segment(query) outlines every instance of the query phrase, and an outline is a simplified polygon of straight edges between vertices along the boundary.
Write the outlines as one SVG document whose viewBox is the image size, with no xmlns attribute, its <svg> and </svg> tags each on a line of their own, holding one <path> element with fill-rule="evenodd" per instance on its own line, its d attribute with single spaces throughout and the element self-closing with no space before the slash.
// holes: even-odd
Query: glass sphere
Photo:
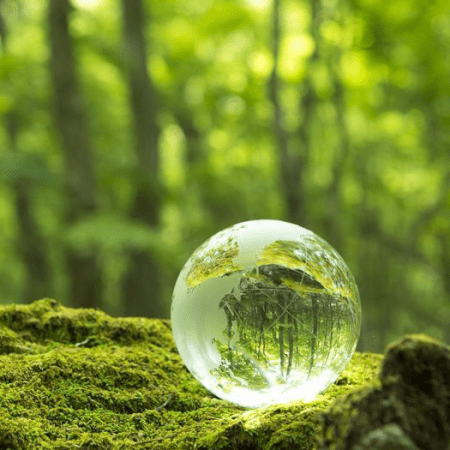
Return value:
<svg viewBox="0 0 450 450">
<path fill-rule="evenodd" d="M 358 290 L 352 274 L 339 254 L 326 242 L 312 232 L 294 224 L 273 220 L 255 220 L 234 225 L 214 235 L 195 251 L 182 269 L 174 289 L 171 316 L 174 339 L 180 354 L 189 371 L 210 391 L 217 396 L 245 407 L 257 407 L 296 400 L 311 400 L 335 381 L 353 354 L 359 336 L 361 312 Z"/>
</svg>

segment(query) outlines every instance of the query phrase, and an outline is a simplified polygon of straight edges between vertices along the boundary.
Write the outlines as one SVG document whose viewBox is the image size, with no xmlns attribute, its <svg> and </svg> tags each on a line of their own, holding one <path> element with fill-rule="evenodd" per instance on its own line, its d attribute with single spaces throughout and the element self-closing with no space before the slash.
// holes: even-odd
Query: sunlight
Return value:
<svg viewBox="0 0 450 450">
<path fill-rule="evenodd" d="M 73 0 L 73 2 L 75 6 L 83 9 L 90 10 L 98 9 L 101 5 L 103 2 L 103 0 Z"/>
<path fill-rule="evenodd" d="M 344 53 L 341 60 L 343 76 L 346 84 L 357 87 L 362 87 L 367 86 L 374 82 L 375 78 L 375 74 L 373 70 L 370 70 L 366 51 L 350 51 Z"/>
<path fill-rule="evenodd" d="M 282 39 L 281 44 L 279 66 L 279 71 L 281 76 L 286 79 L 296 80 L 302 73 L 305 67 L 304 60 L 310 56 L 315 51 L 315 44 L 312 38 L 307 34 L 299 34 L 297 35 L 291 35 Z"/>
<path fill-rule="evenodd" d="M 250 56 L 249 63 L 248 61 L 250 67 L 255 74 L 256 75 L 263 78 L 269 76 L 273 68 L 273 57 L 271 53 L 267 51 L 256 51 Z"/>
<path fill-rule="evenodd" d="M 256 9 L 265 9 L 269 7 L 271 3 L 271 1 L 269 0 L 246 0 L 247 3 L 252 7 Z"/>
</svg>

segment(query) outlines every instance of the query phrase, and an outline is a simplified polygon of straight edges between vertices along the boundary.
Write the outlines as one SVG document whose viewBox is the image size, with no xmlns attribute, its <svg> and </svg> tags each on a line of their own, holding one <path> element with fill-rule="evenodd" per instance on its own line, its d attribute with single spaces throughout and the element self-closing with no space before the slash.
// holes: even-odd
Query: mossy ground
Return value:
<svg viewBox="0 0 450 450">
<path fill-rule="evenodd" d="M 252 410 L 246 410 L 215 397 L 206 391 L 185 368 L 176 350 L 168 320 L 136 318 L 114 318 L 95 310 L 65 308 L 54 300 L 44 299 L 27 306 L 0 306 L 0 449 L 87 449 L 202 449 L 206 450 L 245 449 L 278 450 L 287 449 L 314 449 L 322 415 L 334 399 L 364 386 L 376 386 L 382 355 L 356 353 L 346 370 L 336 383 L 314 401 L 309 403 L 298 402 Z"/>
</svg>

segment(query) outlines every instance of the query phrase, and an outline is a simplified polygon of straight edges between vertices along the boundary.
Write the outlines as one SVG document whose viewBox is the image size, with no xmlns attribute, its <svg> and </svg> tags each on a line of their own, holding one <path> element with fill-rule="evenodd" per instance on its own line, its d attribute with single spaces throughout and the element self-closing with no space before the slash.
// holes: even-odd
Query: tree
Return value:
<svg viewBox="0 0 450 450">
<path fill-rule="evenodd" d="M 46 245 L 38 225 L 32 205 L 32 198 L 33 189 L 36 185 L 32 170 L 18 171 L 17 176 L 13 176 L 11 180 L 11 186 L 14 193 L 14 203 L 18 226 L 18 246 L 26 271 L 26 278 L 22 292 L 22 301 L 30 302 L 42 297 L 52 295 L 51 279 L 49 263 L 46 256 Z M 21 153 L 17 140 L 21 125 L 19 110 L 15 107 L 8 111 L 3 118 L 8 137 L 11 156 L 18 161 L 22 160 L 30 165 L 31 169 L 38 169 L 37 161 L 25 154 Z M 0 34 L 3 52 L 7 52 L 7 39 L 8 31 L 2 15 L 0 13 Z"/>
<path fill-rule="evenodd" d="M 73 47 L 68 25 L 68 15 L 70 11 L 70 5 L 69 0 L 49 0 L 49 34 L 51 54 L 51 62 L 50 66 L 53 83 L 55 107 L 56 125 L 61 137 L 61 146 L 64 156 L 67 182 L 65 187 L 67 197 L 66 226 L 69 227 L 95 211 L 96 207 L 96 194 L 95 177 L 92 165 L 93 159 L 85 110 L 81 93 L 78 84 L 73 53 Z M 95 253 L 84 254 L 69 245 L 65 250 L 70 283 L 70 293 L 73 304 L 77 306 L 87 306 L 92 307 L 100 304 L 102 292 L 101 272 Z"/>
<path fill-rule="evenodd" d="M 135 151 L 138 165 L 135 170 L 135 191 L 133 203 L 130 214 L 132 219 L 152 229 L 158 226 L 161 206 L 160 194 L 158 184 L 158 139 L 159 133 L 156 118 L 157 111 L 156 94 L 148 75 L 146 42 L 144 38 L 143 27 L 146 22 L 143 6 L 140 0 L 122 0 L 123 20 L 123 32 L 125 55 L 129 78 L 130 103 L 133 116 L 135 139 Z M 131 315 L 150 315 L 156 317 L 163 315 L 165 309 L 159 296 L 159 278 L 157 257 L 146 249 L 135 249 L 130 252 L 130 261 L 128 270 L 124 278 L 124 299 L 127 313 Z"/>
<path fill-rule="evenodd" d="M 51 281 L 51 277 L 50 268 L 46 253 L 46 245 L 36 220 L 33 208 L 33 184 L 35 184 L 31 173 L 23 173 L 12 180 L 12 186 L 15 196 L 15 208 L 19 230 L 18 237 L 18 246 L 26 271 L 26 278 L 22 292 L 22 300 L 26 302 L 30 302 L 40 298 L 51 296 L 53 292 Z M 19 155 L 19 150 L 17 142 L 17 136 L 19 124 L 19 119 L 13 110 L 6 117 L 6 125 L 10 141 L 10 146 L 11 150 L 18 159 L 27 160 L 25 155 Z M 29 157 L 30 166 L 38 162 Z"/>
<path fill-rule="evenodd" d="M 290 141 L 288 133 L 284 130 L 282 107 L 280 100 L 280 92 L 281 88 L 278 74 L 279 52 L 281 29 L 280 16 L 281 0 L 274 0 L 273 7 L 273 34 L 272 38 L 273 42 L 273 54 L 274 58 L 273 69 L 269 81 L 269 93 L 274 109 L 274 129 L 276 140 L 276 144 L 279 151 L 279 176 L 281 184 L 281 190 L 285 199 L 286 207 L 286 216 L 290 222 L 300 224 L 305 224 L 306 208 L 304 197 L 303 175 L 306 169 L 305 165 L 306 161 L 305 155 L 307 146 L 306 139 L 303 135 L 304 153 L 303 158 L 297 149 L 290 148 Z M 305 118 L 309 117 L 310 112 L 310 93 L 306 92 L 304 103 L 305 110 L 302 112 Z"/>
</svg>

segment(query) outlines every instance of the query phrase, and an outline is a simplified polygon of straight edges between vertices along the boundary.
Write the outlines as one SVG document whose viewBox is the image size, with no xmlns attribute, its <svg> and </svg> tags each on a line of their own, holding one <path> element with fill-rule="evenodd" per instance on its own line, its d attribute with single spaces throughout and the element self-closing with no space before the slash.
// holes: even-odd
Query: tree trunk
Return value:
<svg viewBox="0 0 450 450">
<path fill-rule="evenodd" d="M 50 269 L 46 255 L 46 247 L 31 207 L 30 190 L 28 180 L 20 177 L 13 181 L 12 188 L 15 194 L 15 207 L 18 226 L 18 246 L 26 271 L 26 280 L 22 289 L 22 300 L 26 303 L 45 297 L 53 297 L 54 293 L 51 287 Z M 17 145 L 17 136 L 19 124 L 17 114 L 13 111 L 5 115 L 6 127 L 9 138 L 11 150 L 14 152 L 19 152 Z"/>
<path fill-rule="evenodd" d="M 92 155 L 86 123 L 85 110 L 77 82 L 72 44 L 68 28 L 68 16 L 70 5 L 68 0 L 49 0 L 49 33 L 51 48 L 51 71 L 55 95 L 56 121 L 61 137 L 66 166 L 67 190 L 67 225 L 70 226 L 95 210 L 95 184 L 92 166 Z M 70 292 L 72 302 L 77 306 L 90 307 L 99 306 L 102 292 L 101 285 L 101 272 L 95 255 L 89 254 L 83 254 L 69 247 L 66 252 L 71 285 Z"/>
<path fill-rule="evenodd" d="M 143 33 L 144 13 L 141 0 L 122 0 L 124 31 L 125 54 L 129 75 L 130 100 L 134 123 L 134 129 L 136 137 L 135 148 L 139 166 L 136 170 L 136 192 L 131 214 L 131 218 L 153 229 L 158 225 L 161 204 L 158 192 L 157 174 L 158 170 L 158 129 L 156 121 L 156 112 L 157 108 L 155 93 L 148 75 L 145 39 Z M 124 278 L 124 288 L 125 310 L 128 315 L 149 315 L 155 317 L 168 315 L 160 298 L 158 266 L 156 257 L 146 250 L 137 250 L 130 251 L 130 266 Z"/>
<path fill-rule="evenodd" d="M 18 243 L 19 249 L 26 271 L 26 280 L 23 287 L 22 294 L 22 298 L 23 302 L 28 303 L 41 298 L 55 296 L 51 287 L 50 270 L 48 261 L 46 257 L 46 247 L 31 207 L 30 194 L 30 189 L 28 180 L 20 177 L 13 180 L 12 187 L 15 194 L 15 206 L 18 228 Z M 11 151 L 17 153 L 20 151 L 17 144 L 17 136 L 20 128 L 18 112 L 14 109 L 5 114 L 5 128 L 9 139 L 9 143 Z M 0 36 L 2 49 L 6 54 L 7 50 L 7 31 L 6 24 L 0 11 Z"/>
<path fill-rule="evenodd" d="M 337 124 L 339 132 L 339 144 L 335 151 L 335 156 L 332 167 L 332 179 L 328 191 L 328 205 L 327 212 L 325 216 L 325 225 L 329 239 L 333 246 L 340 250 L 343 248 L 343 224 L 345 220 L 341 195 L 341 188 L 345 170 L 345 164 L 348 158 L 350 151 L 350 145 L 347 128 L 345 120 L 345 107 L 344 88 L 335 74 L 334 83 L 334 104 L 336 108 L 337 116 Z"/>
<path fill-rule="evenodd" d="M 273 47 L 274 63 L 273 68 L 269 82 L 269 95 L 274 108 L 274 130 L 277 144 L 280 154 L 279 175 L 281 184 L 281 188 L 286 205 L 286 211 L 287 219 L 291 222 L 299 224 L 304 224 L 305 208 L 302 185 L 302 177 L 304 169 L 302 158 L 297 151 L 291 152 L 289 148 L 289 136 L 283 126 L 282 108 L 280 101 L 280 83 L 277 69 L 279 57 L 280 31 L 280 18 L 281 0 L 274 0 L 273 13 Z"/>
<path fill-rule="evenodd" d="M 273 13 L 273 48 L 274 62 L 269 84 L 270 98 L 274 108 L 274 126 L 275 134 L 280 153 L 280 168 L 279 173 L 282 191 L 286 204 L 286 210 L 288 221 L 308 227 L 308 215 L 305 194 L 304 177 L 307 172 L 311 140 L 310 132 L 314 106 L 316 99 L 315 93 L 310 78 L 307 76 L 302 86 L 302 97 L 299 107 L 303 119 L 298 131 L 294 149 L 290 147 L 290 137 L 283 126 L 282 108 L 280 100 L 280 83 L 277 71 L 281 30 L 280 12 L 281 8 L 281 0 L 274 0 Z M 320 0 L 313 0 L 311 6 L 312 24 L 311 33 L 316 43 L 316 48 L 311 58 L 312 63 L 318 59 L 318 41 L 319 37 L 318 26 L 320 15 Z"/>
</svg>

